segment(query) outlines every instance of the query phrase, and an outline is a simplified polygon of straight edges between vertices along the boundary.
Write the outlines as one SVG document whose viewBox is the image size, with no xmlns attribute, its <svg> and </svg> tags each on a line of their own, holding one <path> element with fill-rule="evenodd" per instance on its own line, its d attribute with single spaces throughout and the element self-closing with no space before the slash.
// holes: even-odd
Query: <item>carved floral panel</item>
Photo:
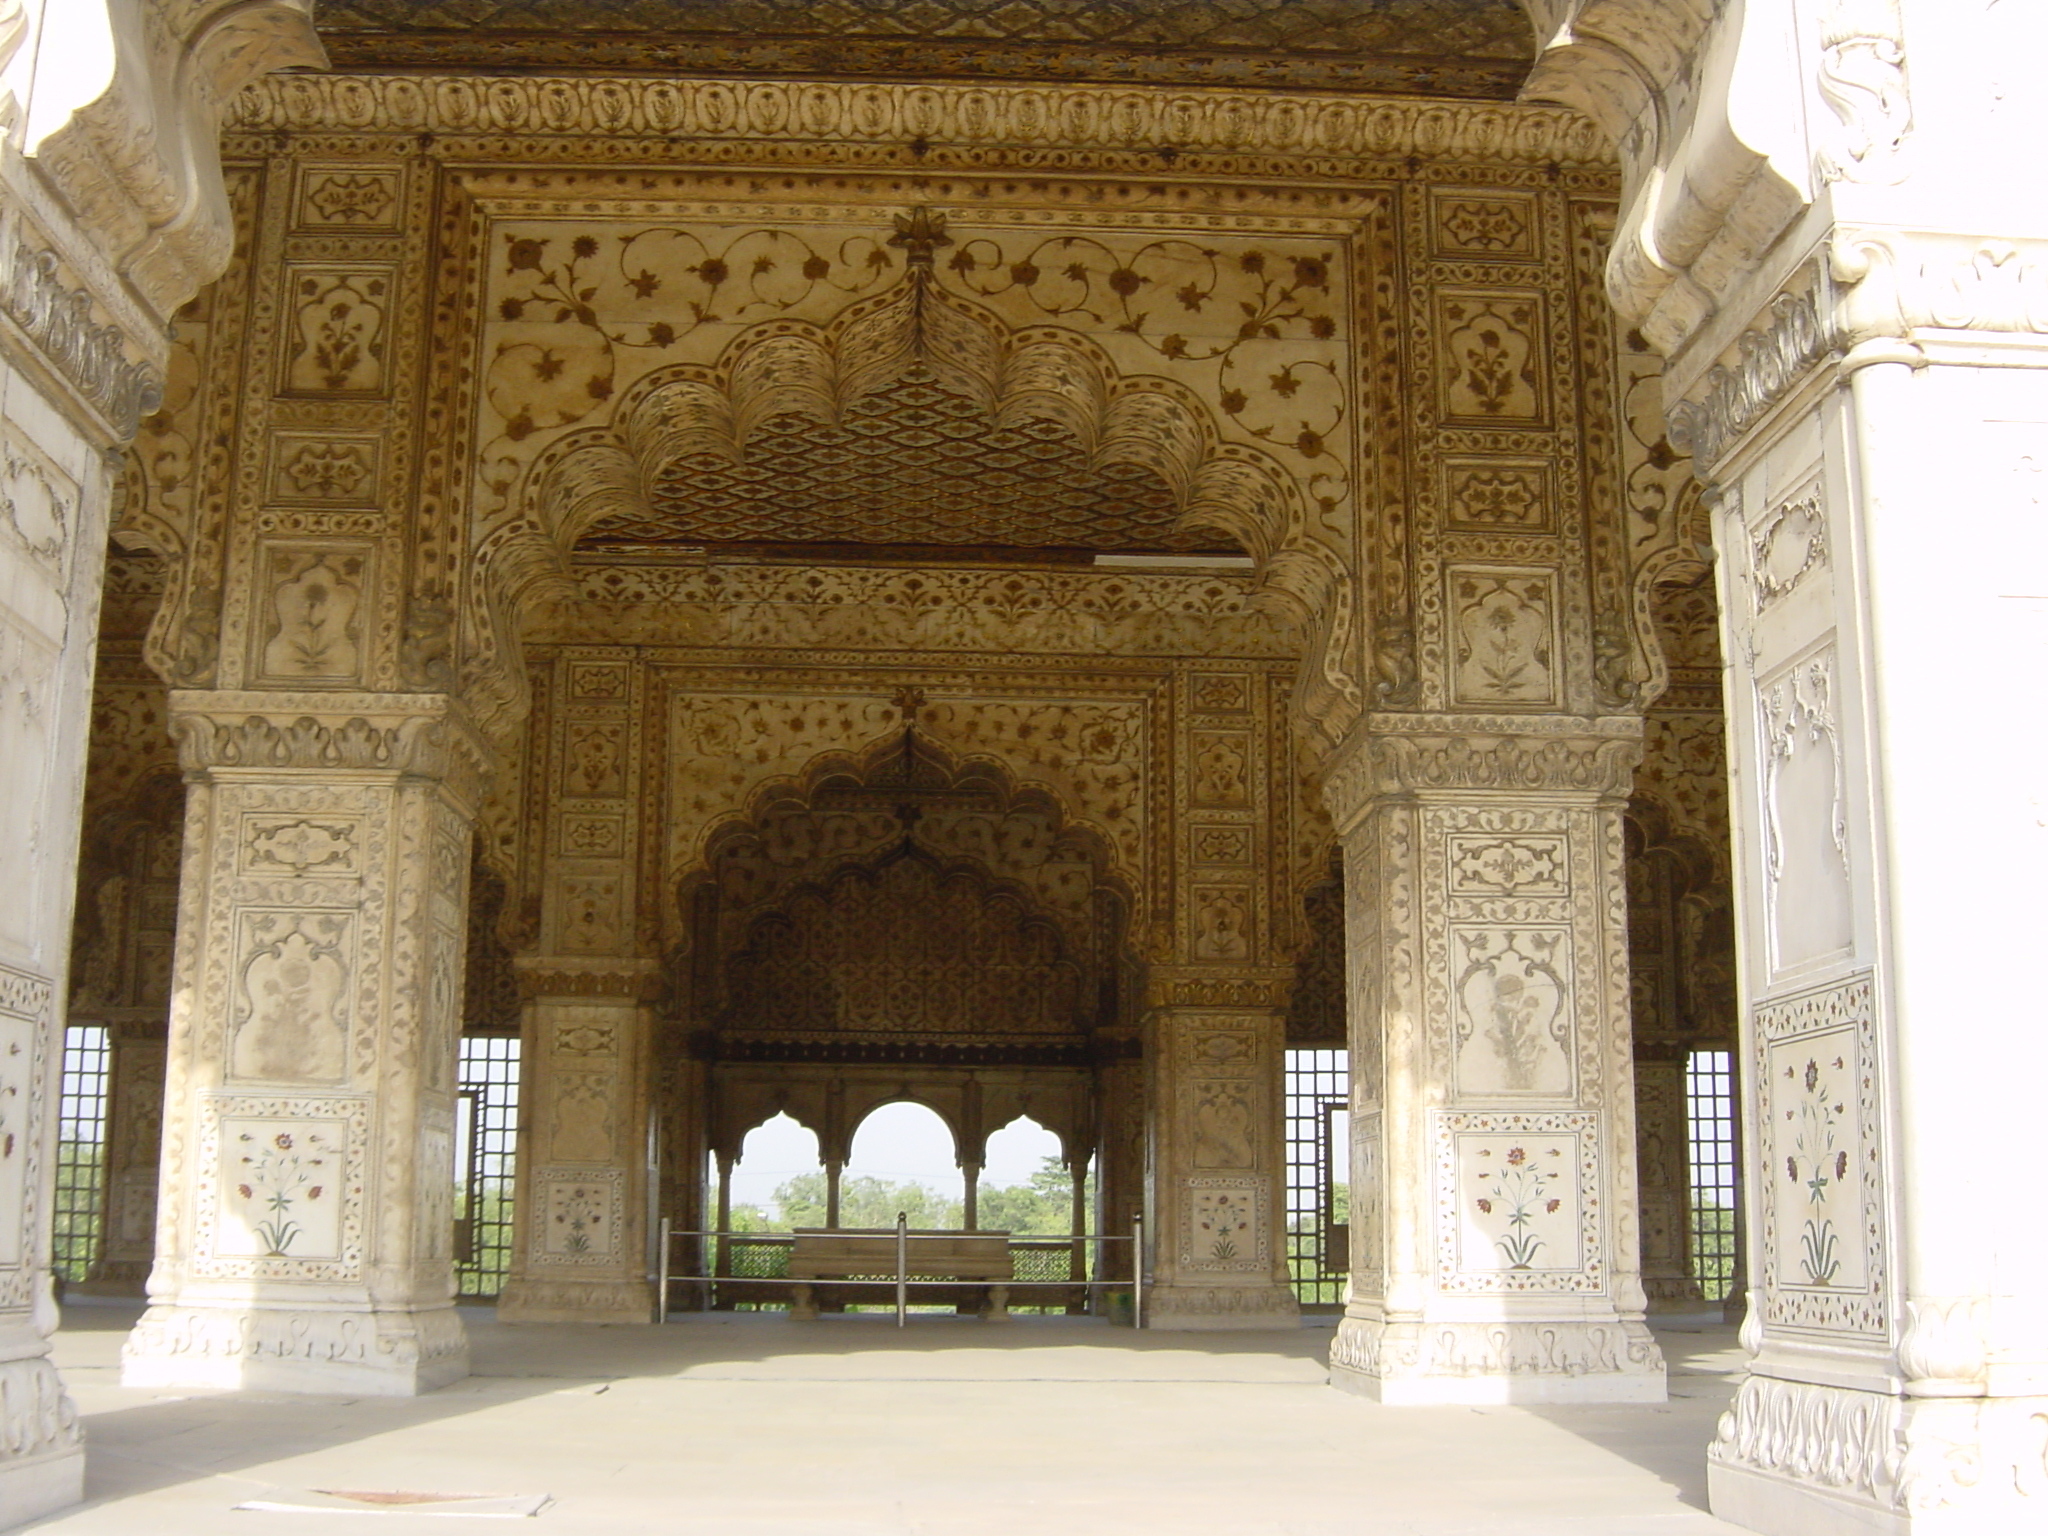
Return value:
<svg viewBox="0 0 2048 1536">
<path fill-rule="evenodd" d="M 1434 1113 L 1436 1149 L 1438 1286 L 1450 1293 L 1599 1292 L 1606 1286 L 1601 1250 L 1598 1116 L 1590 1112 L 1537 1113 Z"/>
<path fill-rule="evenodd" d="M 1573 1038 L 1572 935 L 1569 925 L 1505 927 L 1453 924 L 1450 937 L 1457 1093 L 1462 1097 L 1487 1098 L 1524 1096 L 1570 1098 L 1575 1086 Z"/>
<path fill-rule="evenodd" d="M 210 1095 L 202 1100 L 195 1203 L 198 1214 L 192 1272 L 198 1277 L 346 1281 L 359 1279 L 363 1266 L 369 1100 L 358 1097 L 269 1098 Z"/>
<path fill-rule="evenodd" d="M 1184 1179 L 1179 1261 L 1183 1270 L 1196 1272 L 1263 1273 L 1271 1267 L 1268 1221 L 1270 1189 L 1266 1179 L 1219 1176 L 1201 1176 Z"/>
<path fill-rule="evenodd" d="M 295 266 L 285 268 L 287 335 L 282 352 L 281 393 L 286 395 L 364 397 L 380 396 L 388 389 L 387 354 L 395 284 L 394 270 L 386 266 L 334 268 Z"/>
<path fill-rule="evenodd" d="M 256 580 L 263 614 L 252 640 L 251 674 L 257 682 L 290 687 L 360 685 L 365 665 L 364 608 L 373 590 L 373 549 L 367 545 L 315 546 L 271 540 L 261 547 Z"/>
<path fill-rule="evenodd" d="M 1452 628 L 1454 649 L 1453 696 L 1458 704 L 1503 708 L 1555 708 L 1561 701 L 1562 679 L 1558 661 L 1562 652 L 1556 573 L 1547 569 L 1452 565 L 1446 569 L 1447 609 Z"/>
<path fill-rule="evenodd" d="M 602 1266 L 613 1262 L 620 1250 L 624 1217 L 624 1170 L 618 1168 L 568 1169 L 545 1167 L 535 1171 L 536 1200 L 531 1258 L 548 1266 Z"/>
<path fill-rule="evenodd" d="M 1854 940 L 1845 768 L 1837 705 L 1835 650 L 1831 639 L 1816 650 L 1757 680 L 1756 690 L 1764 814 L 1766 895 L 1773 974 L 1846 953 Z"/>
<path fill-rule="evenodd" d="M 1442 288 L 1435 295 L 1439 406 L 1444 421 L 1479 425 L 1535 426 L 1548 420 L 1549 408 L 1544 360 L 1548 346 L 1542 296 L 1522 290 L 1491 291 Z"/>
<path fill-rule="evenodd" d="M 1753 1039 L 1755 1098 L 1765 1200 L 1762 1205 L 1764 1320 L 1773 1328 L 1884 1338 L 1888 1327 L 1887 1253 L 1876 1030 L 1872 982 L 1867 974 L 1756 1007 Z"/>
<path fill-rule="evenodd" d="M 227 1069 L 231 1080 L 338 1084 L 347 1077 L 356 914 L 343 911 L 243 909 L 236 914 L 235 988 Z"/>
</svg>

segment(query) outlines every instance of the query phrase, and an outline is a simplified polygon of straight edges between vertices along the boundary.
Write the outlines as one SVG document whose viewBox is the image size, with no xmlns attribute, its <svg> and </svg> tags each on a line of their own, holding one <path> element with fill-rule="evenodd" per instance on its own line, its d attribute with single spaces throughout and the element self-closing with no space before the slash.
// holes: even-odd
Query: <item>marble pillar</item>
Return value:
<svg viewBox="0 0 2048 1536">
<path fill-rule="evenodd" d="M 519 1162 L 520 1175 L 511 1272 L 498 1303 L 498 1317 L 507 1322 L 652 1322 L 656 1318 L 646 1222 L 652 1026 L 650 999 L 663 982 L 657 962 L 627 959 L 522 957 L 515 962 L 527 1001 Z"/>
<path fill-rule="evenodd" d="M 1241 990 L 1257 994 L 1267 989 L 1224 983 L 1213 989 L 1219 1001 L 1164 1003 L 1149 1010 L 1145 1026 L 1151 1179 L 1146 1217 L 1152 1281 L 1145 1302 L 1146 1325 L 1158 1329 L 1290 1328 L 1299 1326 L 1299 1307 L 1288 1280 L 1284 1231 L 1286 1194 L 1283 1137 L 1284 1009 L 1274 1003 L 1225 1005 L 1221 1000 Z M 1155 988 L 1188 999 L 1202 983 L 1155 980 Z"/>
<path fill-rule="evenodd" d="M 1721 1516 L 1772 1533 L 2032 1531 L 2048 1520 L 2048 1239 L 2025 1194 L 2048 1059 L 2027 946 L 2048 921 L 2041 767 L 2048 743 L 2034 698 L 2048 637 L 2048 341 L 1927 335 L 1910 348 L 1883 342 L 1819 361 L 1775 419 L 1725 444 L 1714 467 L 1728 639 L 1740 904 L 1749 1371 L 1709 1453 L 1710 1498 Z M 1990 274 L 2005 260 L 1991 246 L 1930 242 L 1910 259 L 1951 272 Z"/>
<path fill-rule="evenodd" d="M 1352 1079 L 1352 1257 L 1348 1305 L 1331 1352 L 1332 1383 L 1393 1403 L 1656 1402 L 1665 1396 L 1664 1362 L 1646 1329 L 1638 1257 L 1621 816 L 1640 727 L 1633 719 L 1496 722 L 1375 720 L 1325 784 L 1345 858 Z"/>
<path fill-rule="evenodd" d="M 471 828 L 489 754 L 459 705 L 443 695 L 175 691 L 170 702 L 188 785 L 185 849 L 171 1015 L 156 1253 L 147 1310 L 123 1349 L 123 1382 L 138 1387 L 237 1387 L 358 1394 L 416 1394 L 467 1374 L 467 1342 L 453 1306 L 453 1130 Z"/>
</svg>

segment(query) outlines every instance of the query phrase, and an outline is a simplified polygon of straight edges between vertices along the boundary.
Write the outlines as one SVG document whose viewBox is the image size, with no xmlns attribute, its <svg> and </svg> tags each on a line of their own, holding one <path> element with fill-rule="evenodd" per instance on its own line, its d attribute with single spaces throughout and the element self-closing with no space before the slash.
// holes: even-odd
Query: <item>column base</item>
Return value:
<svg viewBox="0 0 2048 1536">
<path fill-rule="evenodd" d="M 55 1368 L 45 1355 L 0 1362 L 0 1447 L 20 1447 L 17 1453 L 0 1450 L 0 1515 L 10 1527 L 77 1503 L 83 1499 L 84 1451 L 76 1411 Z"/>
<path fill-rule="evenodd" d="M 1331 1385 L 1386 1403 L 1401 1405 L 1660 1403 L 1667 1399 L 1665 1365 L 1656 1342 L 1642 1323 L 1617 1318 L 1520 1321 L 1401 1321 L 1345 1316 L 1330 1350 Z"/>
<path fill-rule="evenodd" d="M 1302 1325 L 1299 1304 L 1290 1288 L 1268 1284 L 1263 1286 L 1151 1286 L 1144 1295 L 1144 1324 L 1147 1329 L 1188 1331 L 1297 1329 Z"/>
<path fill-rule="evenodd" d="M 1704 1300 L 1697 1284 L 1688 1278 L 1656 1277 L 1645 1275 L 1643 1281 L 1647 1312 L 1653 1314 L 1689 1314 L 1707 1311 L 1710 1305 Z"/>
<path fill-rule="evenodd" d="M 507 1323 L 588 1323 L 648 1325 L 656 1322 L 655 1286 L 644 1280 L 541 1281 L 514 1279 L 508 1283 L 497 1301 L 497 1320 Z"/>
<path fill-rule="evenodd" d="M 122 1384 L 127 1387 L 253 1389 L 295 1393 L 406 1397 L 434 1390 L 469 1375 L 468 1341 L 453 1304 L 416 1310 L 380 1310 L 364 1306 L 316 1307 L 150 1306 L 131 1333 L 122 1350 Z"/>
<path fill-rule="evenodd" d="M 2048 1398 L 1911 1398 L 1751 1375 L 1743 1382 L 1708 1451 L 1708 1500 L 1715 1516 L 1772 1536 L 2014 1536 L 2048 1530 L 2048 1467 L 2042 1455 L 2042 1423 L 2048 1420 Z"/>
</svg>

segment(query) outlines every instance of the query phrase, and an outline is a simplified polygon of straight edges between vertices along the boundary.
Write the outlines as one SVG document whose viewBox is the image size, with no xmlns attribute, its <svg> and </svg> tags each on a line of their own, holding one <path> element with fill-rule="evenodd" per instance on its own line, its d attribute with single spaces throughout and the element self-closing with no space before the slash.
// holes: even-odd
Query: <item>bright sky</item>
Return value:
<svg viewBox="0 0 2048 1536">
<path fill-rule="evenodd" d="M 900 1101 L 874 1110 L 856 1132 L 846 1176 L 873 1176 L 896 1182 L 915 1180 L 951 1198 L 960 1194 L 961 1180 L 951 1135 L 935 1113 L 920 1105 Z M 732 1204 L 769 1207 L 775 1188 L 796 1174 L 814 1172 L 820 1165 L 815 1135 L 786 1115 L 780 1114 L 748 1134 L 732 1176 Z M 1022 1118 L 990 1136 L 981 1181 L 982 1189 L 1026 1183 L 1046 1157 L 1060 1154 L 1058 1137 L 1035 1122 Z"/>
</svg>

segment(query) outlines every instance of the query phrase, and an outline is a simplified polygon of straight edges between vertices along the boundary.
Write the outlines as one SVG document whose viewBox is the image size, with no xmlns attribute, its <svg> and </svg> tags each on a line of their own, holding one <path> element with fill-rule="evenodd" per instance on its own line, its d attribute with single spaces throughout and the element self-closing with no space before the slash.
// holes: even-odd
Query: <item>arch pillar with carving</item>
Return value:
<svg viewBox="0 0 2048 1536">
<path fill-rule="evenodd" d="M 83 1453 L 76 1412 L 48 1356 L 57 1315 L 49 1287 L 70 923 L 99 598 L 112 491 L 109 457 L 160 398 L 170 317 L 228 258 L 217 140 L 221 112 L 249 80 L 274 67 L 320 60 L 306 0 L 24 6 L 17 0 L 0 6 L 0 220 L 7 231 L 0 272 L 0 575 L 0 889 L 0 1095 L 8 1118 L 0 1164 L 0 1511 L 25 1521 L 82 1497 Z"/>
<path fill-rule="evenodd" d="M 525 1003 L 522 1097 L 513 1262 L 496 1310 L 503 1322 L 653 1322 L 656 1308 L 647 1259 L 648 1124 L 652 1101 L 653 1002 L 665 983 L 660 962 L 628 958 L 552 956 L 515 959 Z"/>
<path fill-rule="evenodd" d="M 2048 926 L 2039 659 L 2048 640 L 2048 551 L 2041 536 L 2048 435 L 2048 193 L 2025 159 L 2048 125 L 2031 73 L 2048 40 L 2041 8 L 1922 0 L 1672 8 L 1631 0 L 1556 4 L 1531 92 L 1588 109 L 1624 148 L 1624 208 L 1606 276 L 1614 306 L 1663 355 L 1673 443 L 1691 454 L 1713 509 L 1729 708 L 1745 1131 L 1749 1370 L 1709 1452 L 1709 1498 L 1717 1516 L 1768 1533 L 2038 1530 L 2048 1518 L 2040 1425 L 2048 1418 L 2048 1235 L 2027 1197 L 2048 1048 L 2024 937 Z"/>
<path fill-rule="evenodd" d="M 1636 718 L 1372 717 L 1339 755 L 1324 784 L 1344 849 L 1352 1070 L 1351 1287 L 1331 1356 L 1333 1383 L 1392 1403 L 1657 1402 L 1665 1397 L 1664 1361 L 1646 1328 L 1638 1261 L 1621 816 L 1641 733 Z"/>
<path fill-rule="evenodd" d="M 453 1133 L 471 830 L 491 754 L 456 701 L 433 695 L 176 691 L 170 704 L 188 789 L 154 1265 L 147 1309 L 122 1351 L 126 1385 L 405 1395 L 431 1389 L 467 1374 L 467 1342 L 453 1306 Z"/>
<path fill-rule="evenodd" d="M 1287 1194 L 1283 1130 L 1285 1018 L 1292 968 L 1237 967 L 1224 976 L 1206 967 L 1154 965 L 1148 978 L 1144 1049 L 1149 1130 L 1147 1233 L 1151 1282 L 1145 1297 L 1146 1326 L 1161 1329 L 1295 1328 L 1300 1325 L 1300 1309 L 1290 1284 L 1285 1233 Z"/>
</svg>

